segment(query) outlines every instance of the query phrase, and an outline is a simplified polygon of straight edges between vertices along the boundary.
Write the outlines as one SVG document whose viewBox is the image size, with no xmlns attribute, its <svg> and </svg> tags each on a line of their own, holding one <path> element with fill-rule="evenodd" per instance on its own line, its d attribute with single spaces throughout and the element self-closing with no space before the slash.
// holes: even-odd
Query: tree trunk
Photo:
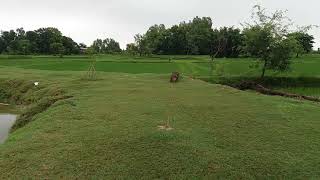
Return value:
<svg viewBox="0 0 320 180">
<path fill-rule="evenodd" d="M 211 79 L 212 82 L 213 78 L 213 66 L 214 60 L 212 57 L 210 64 L 210 75 L 209 75 Z"/>
<path fill-rule="evenodd" d="M 264 60 L 264 65 L 262 70 L 261 79 L 263 79 L 265 75 L 266 68 L 267 64 L 267 60 Z"/>
</svg>

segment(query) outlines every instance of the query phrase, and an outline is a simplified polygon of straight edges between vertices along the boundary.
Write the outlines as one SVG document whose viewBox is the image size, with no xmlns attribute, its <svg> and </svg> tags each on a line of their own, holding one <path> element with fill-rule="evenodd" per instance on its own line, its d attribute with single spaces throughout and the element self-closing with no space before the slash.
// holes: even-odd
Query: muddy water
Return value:
<svg viewBox="0 0 320 180">
<path fill-rule="evenodd" d="M 17 117 L 17 116 L 14 109 L 10 106 L 1 105 L 0 103 L 0 144 L 2 144 L 7 138 L 10 130 L 13 125 L 14 124 Z"/>
</svg>

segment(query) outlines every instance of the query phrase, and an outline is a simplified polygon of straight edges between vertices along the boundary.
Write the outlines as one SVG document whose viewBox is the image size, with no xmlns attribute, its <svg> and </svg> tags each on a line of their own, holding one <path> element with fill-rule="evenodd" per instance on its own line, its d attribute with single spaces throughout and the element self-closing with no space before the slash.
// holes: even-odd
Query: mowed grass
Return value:
<svg viewBox="0 0 320 180">
<path fill-rule="evenodd" d="M 191 76 L 197 78 L 207 78 L 209 75 L 210 65 L 208 56 L 163 56 L 141 57 L 136 57 L 121 55 L 105 55 L 96 57 L 96 70 L 99 72 L 117 72 L 135 74 L 142 74 L 146 73 L 159 74 L 167 74 L 177 70 L 182 73 L 187 77 Z M 300 94 L 320 97 L 320 73 L 319 69 L 320 65 L 320 55 L 307 55 L 300 58 L 294 59 L 290 70 L 286 72 L 280 72 L 267 71 L 267 79 L 273 79 L 267 81 L 266 85 L 271 88 L 278 90 Z M 39 56 L 31 57 L 32 56 L 22 57 L 9 57 L 2 56 L 0 59 L 0 68 L 11 67 L 26 69 L 58 71 L 87 71 L 91 63 L 92 59 L 84 56 L 67 56 L 63 58 Z M 214 63 L 214 69 L 213 74 L 215 80 L 222 79 L 253 79 L 259 77 L 261 72 L 259 65 L 256 60 L 248 58 L 239 58 L 237 59 L 216 59 Z M 170 58 L 172 61 L 168 62 Z"/>
<path fill-rule="evenodd" d="M 272 97 L 250 92 L 244 92 L 224 86 L 211 84 L 202 81 L 185 78 L 177 84 L 171 85 L 168 81 L 169 74 L 135 74 L 100 72 L 98 81 L 87 81 L 82 79 L 85 72 L 69 71 L 44 71 L 11 67 L 0 68 L 0 79 L 19 79 L 39 81 L 41 86 L 62 88 L 74 98 L 58 102 L 44 112 L 35 116 L 33 121 L 26 126 L 12 133 L 5 144 L 0 145 L 0 179 L 8 179 L 34 178 L 39 179 L 141 179 L 199 179 L 203 178 L 240 179 L 315 179 L 320 178 L 320 121 L 319 104 L 280 97 Z M 164 125 L 169 117 L 172 131 L 159 130 L 158 126 Z"/>
</svg>

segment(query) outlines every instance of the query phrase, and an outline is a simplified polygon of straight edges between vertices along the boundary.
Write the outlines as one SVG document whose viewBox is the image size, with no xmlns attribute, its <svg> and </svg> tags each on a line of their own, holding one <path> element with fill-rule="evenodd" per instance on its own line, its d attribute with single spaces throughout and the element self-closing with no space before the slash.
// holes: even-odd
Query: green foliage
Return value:
<svg viewBox="0 0 320 180">
<path fill-rule="evenodd" d="M 183 55 L 207 55 L 211 53 L 213 49 L 217 49 L 218 47 L 217 41 L 223 37 L 226 41 L 224 51 L 218 53 L 218 57 L 238 57 L 240 53 L 240 48 L 242 44 L 242 38 L 241 31 L 232 27 L 230 28 L 225 27 L 218 30 L 217 29 L 213 30 L 212 27 L 212 21 L 210 17 L 195 17 L 192 21 L 186 22 L 182 22 L 178 25 L 175 25 L 167 29 L 163 24 L 151 26 L 146 33 L 142 35 L 141 34 L 135 35 L 135 44 L 129 44 L 127 48 L 127 52 L 131 54 L 134 52 L 141 55 L 152 54 Z"/>
<path fill-rule="evenodd" d="M 0 54 L 2 53 L 22 55 L 39 54 L 57 54 L 56 48 L 51 47 L 54 43 L 57 48 L 57 44 L 62 44 L 64 49 L 63 53 L 62 52 L 60 46 L 58 54 L 67 54 L 69 55 L 74 54 L 80 54 L 80 49 L 79 45 L 70 38 L 62 35 L 62 34 L 57 28 L 48 28 L 41 28 L 34 31 L 29 31 L 25 32 L 23 28 L 20 28 L 14 31 L 15 30 L 6 31 L 2 31 L 0 35 Z"/>
<path fill-rule="evenodd" d="M 75 54 L 80 54 L 80 45 L 79 45 L 70 38 L 65 36 L 62 37 L 62 42 L 64 50 L 64 54 L 68 55 Z"/>
<path fill-rule="evenodd" d="M 50 44 L 50 52 L 55 55 L 59 55 L 61 58 L 63 55 L 65 50 L 63 44 L 61 43 L 54 43 Z"/>
<path fill-rule="evenodd" d="M 146 36 L 140 34 L 136 34 L 138 35 L 135 35 L 134 40 L 135 38 L 135 45 L 137 48 L 137 49 L 139 56 L 151 54 L 150 44 L 149 44 L 147 39 Z"/>
<path fill-rule="evenodd" d="M 283 71 L 288 69 L 290 64 L 290 60 L 296 46 L 296 41 L 291 41 L 293 39 L 287 38 L 288 34 L 288 25 L 286 21 L 288 18 L 285 16 L 284 11 L 277 11 L 268 17 L 265 11 L 262 7 L 258 5 L 254 7 L 255 12 L 253 15 L 254 24 L 248 24 L 243 33 L 245 38 L 244 48 L 246 52 L 250 55 L 255 57 L 262 61 L 263 61 L 263 65 L 261 77 L 263 78 L 265 74 L 266 69 L 278 70 Z"/>
<path fill-rule="evenodd" d="M 212 31 L 212 21 L 210 17 L 202 17 L 204 18 L 195 17 L 193 20 L 188 23 L 182 23 L 181 26 L 185 29 L 186 33 L 187 45 L 187 54 L 208 54 L 210 50 L 210 39 Z"/>
<path fill-rule="evenodd" d="M 163 41 L 165 40 L 166 36 L 166 29 L 164 25 L 162 24 L 158 25 L 155 25 L 150 27 L 144 36 L 145 40 L 146 41 L 148 45 L 147 45 L 149 49 L 152 54 L 157 54 L 162 52 L 159 51 L 162 51 Z"/>
<path fill-rule="evenodd" d="M 98 39 L 94 41 L 92 46 L 91 46 L 95 51 L 96 53 L 101 54 L 105 54 L 120 53 L 122 51 L 118 42 L 111 38 L 108 38 L 104 40 L 100 39 Z"/>
<path fill-rule="evenodd" d="M 130 55 L 134 55 L 138 54 L 138 47 L 133 43 L 129 43 L 131 44 L 127 44 L 126 49 L 126 53 L 128 53 Z"/>
<path fill-rule="evenodd" d="M 87 48 L 85 52 L 85 54 L 89 55 L 91 58 L 94 58 L 95 55 L 98 54 L 98 53 L 94 47 L 92 46 L 88 48 Z"/>
<path fill-rule="evenodd" d="M 212 43 L 211 47 L 213 47 L 214 51 L 221 46 L 221 51 L 218 52 L 217 57 L 235 58 L 239 56 L 241 52 L 241 48 L 243 44 L 243 36 L 241 33 L 240 29 L 239 29 L 232 27 L 222 27 L 224 28 L 220 28 L 220 30 L 215 30 L 213 33 L 211 43 Z M 223 40 L 223 43 L 219 45 L 219 40 Z"/>
<path fill-rule="evenodd" d="M 310 53 L 312 50 L 314 42 L 314 38 L 313 36 L 308 34 L 309 33 L 301 32 L 296 32 L 288 34 L 288 37 L 291 38 L 295 39 L 297 41 L 296 54 L 297 57 L 302 54 L 306 53 Z"/>
</svg>

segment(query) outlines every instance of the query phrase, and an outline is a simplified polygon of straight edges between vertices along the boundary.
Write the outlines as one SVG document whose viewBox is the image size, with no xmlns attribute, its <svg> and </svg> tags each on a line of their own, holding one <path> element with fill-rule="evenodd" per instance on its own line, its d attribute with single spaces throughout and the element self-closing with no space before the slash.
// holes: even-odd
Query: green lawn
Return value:
<svg viewBox="0 0 320 180">
<path fill-rule="evenodd" d="M 168 63 L 158 58 L 157 63 L 150 63 L 151 59 L 138 59 L 133 63 L 127 58 L 119 60 L 123 62 L 109 62 L 112 58 L 108 56 L 97 58 L 98 81 L 88 81 L 84 79 L 89 64 L 88 59 L 76 57 L 62 59 L 46 58 L 22 59 L 0 59 L 0 81 L 14 79 L 29 82 L 40 81 L 40 89 L 28 94 L 35 99 L 43 94 L 41 88 L 54 89 L 61 89 L 73 98 L 57 102 L 44 112 L 35 115 L 30 123 L 12 133 L 5 144 L 0 145 L 0 179 L 18 179 L 22 177 L 40 179 L 85 179 L 89 178 L 108 179 L 184 179 L 188 178 L 255 179 L 316 179 L 320 177 L 320 121 L 319 104 L 306 101 L 277 97 L 264 96 L 253 92 L 245 92 L 219 85 L 210 84 L 200 80 L 193 80 L 185 76 L 179 84 L 171 85 L 168 81 L 170 72 L 176 69 L 187 74 L 205 75 L 207 68 L 204 57 L 198 57 L 188 61 L 183 58 L 172 63 Z M 311 57 L 303 62 L 296 61 L 289 77 L 310 76 L 317 78 L 316 65 L 318 58 Z M 252 62 L 244 60 L 219 60 L 218 63 L 224 63 L 224 76 L 242 76 L 244 72 L 252 70 L 246 67 Z M 160 130 L 158 126 L 165 125 L 169 117 L 172 131 Z M 245 76 L 252 76 L 257 72 L 251 72 Z M 309 80 L 312 85 L 314 79 Z"/>
</svg>

